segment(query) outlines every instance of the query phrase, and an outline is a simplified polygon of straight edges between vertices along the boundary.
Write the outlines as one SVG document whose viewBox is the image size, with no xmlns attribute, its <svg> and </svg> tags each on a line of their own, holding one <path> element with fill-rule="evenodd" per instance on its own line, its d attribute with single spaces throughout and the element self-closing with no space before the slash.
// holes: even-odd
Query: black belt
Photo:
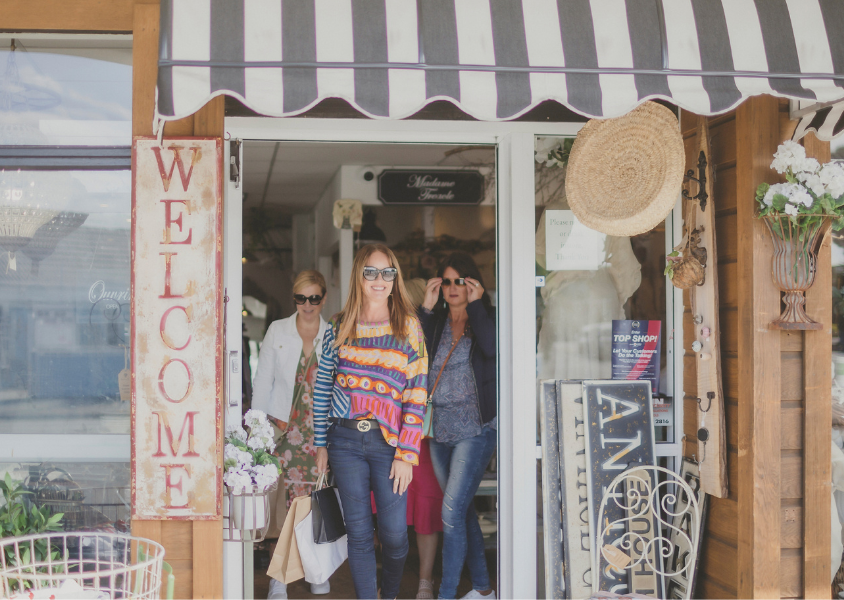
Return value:
<svg viewBox="0 0 844 600">
<path fill-rule="evenodd" d="M 364 433 L 379 427 L 379 422 L 375 419 L 363 419 L 359 420 L 349 419 L 331 418 L 330 421 L 340 426 L 350 429 L 356 430 Z"/>
</svg>

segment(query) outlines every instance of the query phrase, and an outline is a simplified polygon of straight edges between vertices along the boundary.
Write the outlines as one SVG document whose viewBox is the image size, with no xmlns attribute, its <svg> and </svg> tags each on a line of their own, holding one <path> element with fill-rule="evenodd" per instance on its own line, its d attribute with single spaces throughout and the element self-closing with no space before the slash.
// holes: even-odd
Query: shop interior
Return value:
<svg viewBox="0 0 844 600">
<path fill-rule="evenodd" d="M 357 248 L 369 242 L 383 242 L 397 254 L 409 292 L 417 305 L 422 302 L 426 280 L 434 276 L 441 261 L 456 250 L 470 254 L 478 266 L 494 306 L 496 301 L 496 259 L 495 148 L 487 146 L 248 141 L 243 145 L 242 174 L 243 204 L 243 411 L 250 407 L 252 386 L 263 336 L 271 323 L 294 313 L 292 283 L 298 271 L 315 268 L 324 275 L 328 289 L 322 316 L 327 319 L 341 309 L 350 263 Z M 385 202 L 379 201 L 379 177 L 386 169 L 412 171 L 467 171 L 481 174 L 484 186 L 472 203 L 433 203 L 410 196 L 391 197 Z M 497 491 L 496 458 L 492 458 L 474 501 L 486 542 L 488 566 L 494 583 L 497 566 Z M 275 517 L 264 542 L 254 544 L 254 598 L 266 598 L 269 584 L 267 573 L 274 541 L 283 520 Z M 336 200 L 358 200 L 362 206 L 361 222 L 349 236 L 336 227 L 333 215 Z M 408 530 L 410 547 L 400 597 L 415 597 L 419 578 L 419 556 L 413 527 Z M 347 561 L 331 578 L 330 598 L 346 598 L 355 595 Z M 301 580 L 288 585 L 289 598 L 321 597 L 312 595 L 309 584 Z M 441 535 L 433 572 L 435 581 L 441 579 Z M 309 493 L 307 486 L 287 481 L 296 496 Z M 466 575 L 458 592 L 465 595 L 472 587 Z"/>
</svg>

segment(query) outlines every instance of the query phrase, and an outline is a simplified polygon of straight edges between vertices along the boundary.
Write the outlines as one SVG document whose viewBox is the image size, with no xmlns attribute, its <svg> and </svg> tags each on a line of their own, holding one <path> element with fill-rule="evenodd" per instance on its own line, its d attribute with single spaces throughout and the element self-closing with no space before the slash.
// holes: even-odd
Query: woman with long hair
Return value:
<svg viewBox="0 0 844 600">
<path fill-rule="evenodd" d="M 472 501 L 495 449 L 497 438 L 497 393 L 495 316 L 479 270 L 471 256 L 458 252 L 449 256 L 438 269 L 438 276 L 428 281 L 425 299 L 419 314 L 428 344 L 430 373 L 428 385 L 433 402 L 434 439 L 429 444 L 435 474 L 444 492 L 442 509 L 443 531 L 443 575 L 438 598 L 455 598 L 464 564 L 468 565 L 474 589 L 465 598 L 496 598 L 491 585 L 484 552 L 484 540 Z"/>
<path fill-rule="evenodd" d="M 322 351 L 322 341 L 328 325 L 321 315 L 325 303 L 326 285 L 323 275 L 314 269 L 299 272 L 293 284 L 293 296 L 296 312 L 288 318 L 275 321 L 269 326 L 260 348 L 258 366 L 254 379 L 253 407 L 265 412 L 274 426 L 277 444 L 275 453 L 284 471 L 279 493 L 282 497 L 276 509 L 275 521 L 281 523 L 294 497 L 310 494 L 316 482 L 316 449 L 314 445 L 313 396 L 316 374 Z M 287 598 L 286 583 L 271 578 L 268 598 Z M 310 585 L 313 594 L 327 594 L 330 590 L 329 582 Z"/>
<path fill-rule="evenodd" d="M 342 312 L 332 320 L 323 342 L 324 360 L 320 363 L 315 390 L 314 416 L 317 452 L 317 472 L 324 472 L 330 463 L 342 501 L 347 534 L 349 561 L 357 598 L 377 598 L 378 591 L 372 510 L 370 499 L 372 493 L 377 511 L 378 536 L 382 547 L 381 598 L 397 597 L 408 548 L 406 517 L 406 491 L 418 461 L 427 393 L 427 359 L 423 334 L 404 285 L 398 262 L 394 254 L 383 244 L 371 244 L 360 249 L 354 259 L 348 297 Z"/>
</svg>

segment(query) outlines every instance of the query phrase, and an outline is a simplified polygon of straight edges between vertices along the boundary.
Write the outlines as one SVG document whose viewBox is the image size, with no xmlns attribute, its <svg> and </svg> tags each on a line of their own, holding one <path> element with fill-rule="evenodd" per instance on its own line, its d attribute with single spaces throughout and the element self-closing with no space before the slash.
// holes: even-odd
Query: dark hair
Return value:
<svg viewBox="0 0 844 600">
<path fill-rule="evenodd" d="M 440 265 L 437 272 L 437 277 L 442 277 L 446 269 L 450 267 L 456 271 L 462 277 L 468 277 L 476 280 L 485 288 L 484 282 L 481 274 L 473 258 L 468 254 L 464 252 L 454 252 L 445 259 Z M 437 317 L 444 316 L 448 313 L 447 305 L 444 300 L 443 292 L 441 287 L 438 298 L 433 311 Z M 491 313 L 493 309 L 490 298 L 485 289 L 480 300 L 487 312 Z"/>
</svg>

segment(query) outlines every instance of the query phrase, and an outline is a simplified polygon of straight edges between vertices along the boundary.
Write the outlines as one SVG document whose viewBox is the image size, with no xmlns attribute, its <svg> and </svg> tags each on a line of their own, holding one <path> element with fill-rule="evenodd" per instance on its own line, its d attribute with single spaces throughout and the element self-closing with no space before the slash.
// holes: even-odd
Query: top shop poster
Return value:
<svg viewBox="0 0 844 600">
<path fill-rule="evenodd" d="M 612 380 L 650 380 L 653 395 L 659 395 L 661 339 L 661 321 L 655 320 L 612 320 Z"/>
</svg>

